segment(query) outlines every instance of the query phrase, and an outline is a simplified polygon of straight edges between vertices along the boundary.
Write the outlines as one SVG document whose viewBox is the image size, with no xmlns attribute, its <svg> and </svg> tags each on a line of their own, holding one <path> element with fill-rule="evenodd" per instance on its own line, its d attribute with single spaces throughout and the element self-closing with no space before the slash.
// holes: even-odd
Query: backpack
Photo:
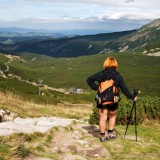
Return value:
<svg viewBox="0 0 160 160">
<path fill-rule="evenodd" d="M 97 103 L 101 105 L 113 105 L 114 103 L 118 103 L 119 99 L 119 90 L 115 85 L 115 83 L 113 79 L 109 79 L 111 80 L 106 80 L 100 83 L 99 86 L 99 87 L 96 98 Z"/>
</svg>

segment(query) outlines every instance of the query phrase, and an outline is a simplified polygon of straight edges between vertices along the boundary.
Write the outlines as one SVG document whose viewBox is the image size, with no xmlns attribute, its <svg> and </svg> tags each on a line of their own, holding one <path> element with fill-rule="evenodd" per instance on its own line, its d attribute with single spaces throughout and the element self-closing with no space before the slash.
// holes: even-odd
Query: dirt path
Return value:
<svg viewBox="0 0 160 160">
<path fill-rule="evenodd" d="M 32 85 L 37 87 L 41 90 L 49 91 L 49 90 L 61 92 L 65 94 L 69 94 L 69 92 L 62 88 L 54 88 L 45 84 L 38 84 L 37 82 L 33 82 L 28 80 L 22 79 L 21 77 L 14 74 L 10 71 L 10 69 L 9 65 L 12 61 L 17 60 L 25 62 L 25 61 L 18 56 L 9 55 L 5 55 L 8 59 L 9 60 L 5 63 L 6 69 L 5 71 L 1 71 L 0 73 L 0 77 L 1 76 L 4 78 L 8 79 L 12 79 L 14 78 L 22 82 L 24 82 Z"/>
<path fill-rule="evenodd" d="M 97 159 L 101 158 L 105 159 L 108 159 L 109 157 L 110 156 L 108 151 L 103 147 L 102 148 L 102 143 L 100 143 L 98 138 L 97 138 L 99 133 L 97 128 L 91 127 L 90 125 L 86 124 L 82 124 L 78 123 L 80 124 L 73 125 L 71 130 L 67 131 L 64 130 L 64 128 L 61 128 L 55 135 L 54 139 L 52 143 L 53 151 L 60 153 L 58 156 L 60 160 L 73 160 L 80 159 L 78 160 Z"/>
<path fill-rule="evenodd" d="M 56 160 L 94 160 L 98 159 L 105 160 L 109 158 L 110 154 L 107 149 L 104 148 L 101 142 L 100 143 L 98 137 L 99 133 L 98 129 L 99 128 L 90 126 L 88 123 L 81 121 L 75 121 L 77 122 L 71 124 L 66 127 L 58 127 L 54 135 L 53 139 L 50 145 L 50 149 L 55 156 L 56 156 Z M 52 160 L 48 158 L 37 157 L 33 155 L 28 156 L 30 157 L 25 158 L 25 160 Z"/>
</svg>

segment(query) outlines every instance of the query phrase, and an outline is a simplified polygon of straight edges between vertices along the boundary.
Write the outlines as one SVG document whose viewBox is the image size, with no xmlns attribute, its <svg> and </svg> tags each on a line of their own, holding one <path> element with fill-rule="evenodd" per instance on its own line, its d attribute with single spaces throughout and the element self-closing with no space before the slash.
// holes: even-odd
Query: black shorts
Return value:
<svg viewBox="0 0 160 160">
<path fill-rule="evenodd" d="M 102 109 L 100 108 L 104 109 L 102 108 L 107 109 L 111 111 L 114 111 L 118 109 L 118 103 L 116 103 L 112 105 L 103 105 L 97 104 L 97 108 Z"/>
</svg>

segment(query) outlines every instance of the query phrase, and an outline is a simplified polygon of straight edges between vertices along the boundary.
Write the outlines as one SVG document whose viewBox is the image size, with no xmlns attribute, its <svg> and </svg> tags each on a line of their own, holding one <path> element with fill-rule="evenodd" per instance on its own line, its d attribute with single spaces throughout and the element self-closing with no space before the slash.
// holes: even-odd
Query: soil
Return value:
<svg viewBox="0 0 160 160">
<path fill-rule="evenodd" d="M 81 121 L 77 121 L 66 127 L 58 127 L 54 133 L 54 136 L 51 143 L 50 144 L 50 149 L 53 154 L 56 155 L 56 160 L 94 160 L 99 159 L 104 160 L 109 159 L 110 155 L 107 149 L 104 148 L 102 143 L 100 142 L 98 137 L 99 133 L 98 128 L 97 126 L 91 126 L 87 123 Z M 24 159 L 27 160 L 50 160 L 52 159 L 46 158 L 38 157 L 31 155 L 28 157 Z"/>
</svg>

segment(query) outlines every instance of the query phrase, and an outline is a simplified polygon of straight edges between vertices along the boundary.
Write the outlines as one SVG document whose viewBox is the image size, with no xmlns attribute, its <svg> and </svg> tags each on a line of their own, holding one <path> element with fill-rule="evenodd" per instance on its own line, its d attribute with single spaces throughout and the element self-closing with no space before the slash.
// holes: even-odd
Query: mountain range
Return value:
<svg viewBox="0 0 160 160">
<path fill-rule="evenodd" d="M 86 55 L 100 54 L 108 52 L 134 52 L 134 51 L 143 53 L 158 52 L 160 51 L 160 41 L 159 43 L 160 35 L 160 19 L 156 19 L 150 23 L 141 27 L 141 28 L 129 31 L 116 32 L 112 33 L 104 33 L 92 35 L 83 35 L 85 36 L 74 35 L 72 38 L 62 34 L 59 34 L 59 37 L 49 36 L 47 32 L 42 34 L 42 32 L 37 33 L 27 32 L 34 36 L 18 36 L 13 38 L 13 35 L 9 37 L 9 35 L 4 38 L 4 36 L 0 36 L 0 51 L 4 53 L 16 54 L 27 53 L 33 53 L 46 55 L 54 57 L 76 57 Z M 2 35 L 2 30 L 1 33 Z"/>
</svg>

